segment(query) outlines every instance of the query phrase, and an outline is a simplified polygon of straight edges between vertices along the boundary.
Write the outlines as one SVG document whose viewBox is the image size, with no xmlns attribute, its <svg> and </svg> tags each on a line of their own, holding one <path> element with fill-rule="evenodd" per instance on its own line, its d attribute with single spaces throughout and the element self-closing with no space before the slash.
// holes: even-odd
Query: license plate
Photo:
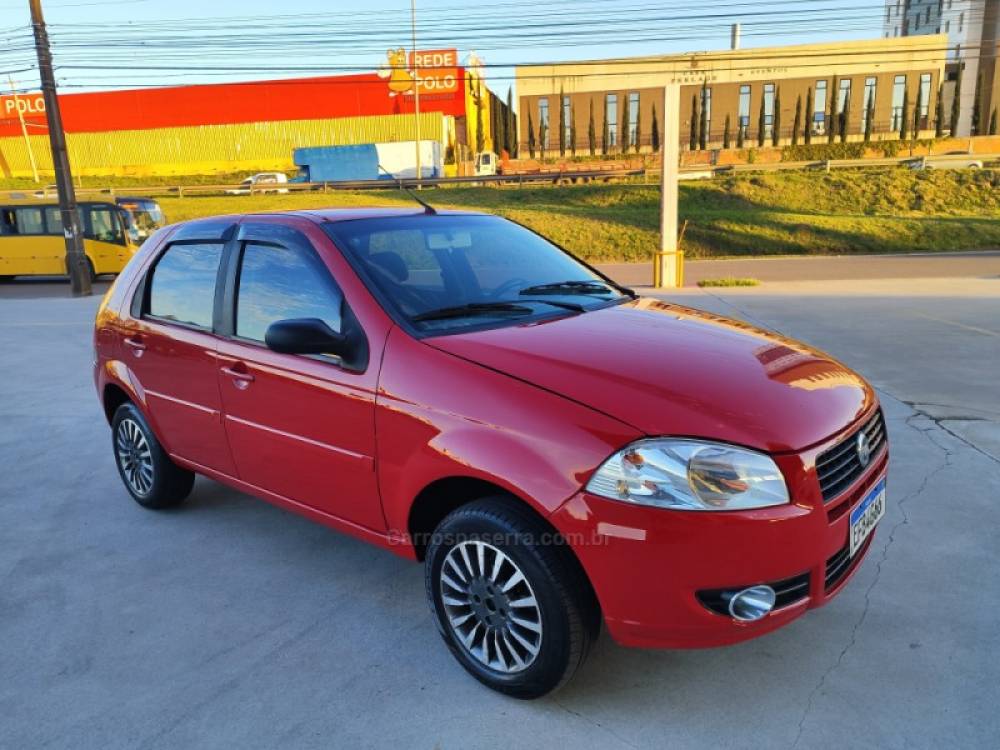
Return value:
<svg viewBox="0 0 1000 750">
<path fill-rule="evenodd" d="M 851 511 L 850 518 L 849 538 L 850 542 L 850 555 L 852 558 L 863 545 L 878 523 L 885 514 L 885 498 L 886 480 L 884 476 L 872 489 L 858 506 Z"/>
</svg>

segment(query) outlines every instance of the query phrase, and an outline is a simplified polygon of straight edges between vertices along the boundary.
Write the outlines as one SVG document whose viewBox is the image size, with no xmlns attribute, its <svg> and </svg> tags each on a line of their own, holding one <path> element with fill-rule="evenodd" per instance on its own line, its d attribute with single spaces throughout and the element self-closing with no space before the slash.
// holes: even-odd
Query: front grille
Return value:
<svg viewBox="0 0 1000 750">
<path fill-rule="evenodd" d="M 764 583 L 775 590 L 776 598 L 774 609 L 778 609 L 796 603 L 807 597 L 809 593 L 810 576 L 808 572 L 784 580 Z M 698 591 L 697 596 L 702 605 L 720 615 L 729 616 L 729 602 L 733 595 L 744 589 L 757 584 L 749 584 L 744 586 L 736 586 L 725 589 L 706 590 Z"/>
<path fill-rule="evenodd" d="M 827 560 L 825 571 L 825 591 L 829 592 L 839 584 L 853 568 L 865 555 L 873 537 L 870 536 L 864 543 L 853 558 L 849 554 L 849 543 Z"/>
<path fill-rule="evenodd" d="M 830 502 L 847 489 L 862 475 L 871 461 L 878 457 L 886 441 L 885 424 L 880 409 L 864 426 L 818 457 L 816 465 L 817 474 L 824 502 Z M 866 466 L 862 466 L 857 450 L 857 439 L 861 430 L 866 434 L 869 442 L 871 459 Z"/>
</svg>

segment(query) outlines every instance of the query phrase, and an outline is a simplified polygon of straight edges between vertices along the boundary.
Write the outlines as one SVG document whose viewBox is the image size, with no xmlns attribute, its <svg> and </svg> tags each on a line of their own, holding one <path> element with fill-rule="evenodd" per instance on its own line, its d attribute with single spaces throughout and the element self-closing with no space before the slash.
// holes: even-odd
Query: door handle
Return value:
<svg viewBox="0 0 1000 750">
<path fill-rule="evenodd" d="M 140 335 L 135 337 L 127 337 L 123 339 L 124 344 L 133 350 L 134 355 L 140 358 L 147 347 Z"/>
<path fill-rule="evenodd" d="M 254 376 L 245 369 L 245 366 L 240 363 L 230 367 L 225 367 L 221 368 L 222 372 L 232 378 L 236 387 L 240 389 L 245 389 L 255 380 Z"/>
</svg>

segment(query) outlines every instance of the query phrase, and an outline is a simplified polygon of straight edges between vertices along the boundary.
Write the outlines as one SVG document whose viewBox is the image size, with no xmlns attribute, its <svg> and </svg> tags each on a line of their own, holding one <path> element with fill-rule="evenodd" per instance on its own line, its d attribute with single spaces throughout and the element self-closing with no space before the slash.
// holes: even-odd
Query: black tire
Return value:
<svg viewBox="0 0 1000 750">
<path fill-rule="evenodd" d="M 118 407 L 112 419 L 112 446 L 116 464 L 123 483 L 133 499 L 143 507 L 151 509 L 162 509 L 175 506 L 183 501 L 191 492 L 195 477 L 194 473 L 179 467 L 170 459 L 156 438 L 143 415 L 134 404 L 127 402 Z M 148 453 L 148 467 L 145 460 L 141 469 L 136 462 L 145 458 L 144 453 Z"/>
<path fill-rule="evenodd" d="M 454 511 L 440 523 L 428 548 L 425 565 L 426 592 L 442 638 L 462 666 L 479 681 L 497 691 L 519 699 L 535 699 L 563 686 L 583 663 L 600 627 L 600 614 L 594 596 L 574 555 L 532 510 L 513 498 L 498 496 L 475 501 Z M 492 652 L 497 668 L 483 662 L 463 641 L 458 632 L 472 624 L 487 635 L 482 650 L 488 663 Z M 461 555 L 462 545 L 468 550 L 484 549 L 484 562 L 474 561 L 466 581 L 452 565 Z M 471 614 L 458 629 L 452 626 L 443 593 L 447 589 L 451 617 L 461 620 L 464 610 Z M 517 611 L 520 622 L 538 622 L 538 634 L 511 621 L 511 613 Z M 516 578 L 515 570 L 527 580 L 512 587 L 508 599 L 500 588 Z M 506 557 L 495 579 L 504 583 L 492 587 L 490 578 L 497 558 Z M 454 607 L 455 595 L 468 597 L 467 610 Z M 461 582 L 466 594 L 456 594 L 457 588 L 443 581 L 442 570 L 452 583 Z M 522 647 L 516 636 L 527 637 L 536 653 Z M 529 599 L 537 604 L 527 610 L 511 607 Z M 525 667 L 515 664 L 513 649 Z M 444 568 L 453 549 L 457 553 Z"/>
<path fill-rule="evenodd" d="M 0 284 L 10 283 L 14 280 L 15 276 L 11 275 L 0 275 Z"/>
</svg>

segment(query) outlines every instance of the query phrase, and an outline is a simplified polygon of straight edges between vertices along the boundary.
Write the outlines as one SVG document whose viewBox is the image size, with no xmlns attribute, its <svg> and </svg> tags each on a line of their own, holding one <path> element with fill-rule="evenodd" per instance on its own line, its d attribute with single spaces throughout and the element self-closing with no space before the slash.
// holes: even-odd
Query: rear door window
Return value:
<svg viewBox="0 0 1000 750">
<path fill-rule="evenodd" d="M 223 251 L 222 243 L 177 243 L 168 247 L 154 267 L 149 280 L 149 293 L 148 314 L 158 319 L 193 326 L 207 330 L 212 330 L 217 278 Z"/>
</svg>

